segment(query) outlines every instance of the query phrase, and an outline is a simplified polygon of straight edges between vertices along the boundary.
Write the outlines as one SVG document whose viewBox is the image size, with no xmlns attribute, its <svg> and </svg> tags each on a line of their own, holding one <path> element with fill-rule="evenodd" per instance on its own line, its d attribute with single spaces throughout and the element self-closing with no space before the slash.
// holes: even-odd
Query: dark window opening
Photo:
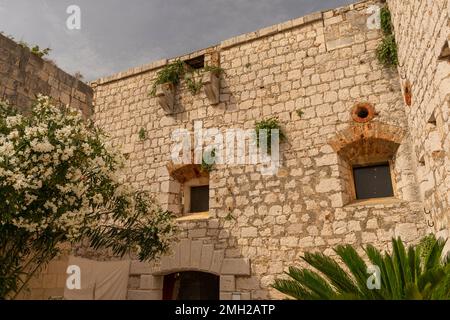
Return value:
<svg viewBox="0 0 450 320">
<path fill-rule="evenodd" d="M 450 49 L 447 41 L 445 41 L 445 43 L 438 58 L 438 60 L 443 61 L 449 61 L 450 63 Z"/>
<path fill-rule="evenodd" d="M 181 272 L 179 273 L 175 273 L 164 276 L 163 287 L 163 300 L 219 300 L 219 290 L 220 280 L 219 276 L 207 273 L 199 272 Z"/>
<path fill-rule="evenodd" d="M 187 65 L 193 69 L 200 69 L 204 68 L 204 55 L 202 55 L 197 57 L 184 61 Z"/>
<path fill-rule="evenodd" d="M 427 122 L 428 123 L 434 126 L 436 126 L 437 125 L 436 118 L 434 114 L 434 112 L 430 117 Z"/>
<path fill-rule="evenodd" d="M 359 117 L 364 119 L 365 118 L 369 115 L 369 111 L 365 108 L 360 108 L 357 110 L 357 114 Z"/>
<path fill-rule="evenodd" d="M 425 166 L 426 165 L 424 157 L 424 155 L 422 155 L 419 159 L 419 165 L 421 166 Z"/>
<path fill-rule="evenodd" d="M 190 212 L 192 213 L 209 211 L 209 185 L 204 185 L 206 186 L 197 186 L 191 187 L 190 192 Z"/>
<path fill-rule="evenodd" d="M 391 177 L 389 163 L 384 164 L 361 167 L 353 167 L 353 173 L 355 185 L 356 197 L 358 199 L 365 199 L 374 198 L 391 197 L 394 195 L 393 190 Z"/>
</svg>

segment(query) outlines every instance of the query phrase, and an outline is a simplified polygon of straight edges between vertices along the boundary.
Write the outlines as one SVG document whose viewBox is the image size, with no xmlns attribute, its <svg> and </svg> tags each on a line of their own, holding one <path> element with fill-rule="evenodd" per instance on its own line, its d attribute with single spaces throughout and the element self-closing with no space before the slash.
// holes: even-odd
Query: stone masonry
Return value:
<svg viewBox="0 0 450 320">
<path fill-rule="evenodd" d="M 13 105 L 18 106 L 23 111 L 28 112 L 37 94 L 41 93 L 52 97 L 54 102 L 59 105 L 70 105 L 81 110 L 85 117 L 89 117 L 92 113 L 92 105 L 93 91 L 90 86 L 61 70 L 52 63 L 33 54 L 27 49 L 20 46 L 12 40 L 0 34 L 0 100 L 7 100 Z M 45 299 L 49 297 L 62 295 L 66 279 L 67 257 L 63 255 L 55 259 L 30 281 L 28 291 L 24 292 L 20 298 L 35 299 Z"/>
<path fill-rule="evenodd" d="M 70 105 L 81 110 L 86 117 L 92 115 L 92 100 L 93 92 L 90 86 L 61 70 L 50 61 L 41 58 L 32 53 L 26 48 L 22 47 L 12 40 L 0 34 L 0 99 L 7 100 L 13 105 L 17 106 L 24 111 L 29 110 L 38 93 L 51 96 L 57 104 Z"/>
<path fill-rule="evenodd" d="M 415 243 L 427 230 L 427 218 L 417 169 L 419 140 L 426 137 L 414 122 L 415 117 L 412 113 L 427 105 L 406 107 L 397 70 L 381 67 L 374 54 L 382 36 L 378 26 L 368 23 L 382 3 L 375 1 L 364 1 L 347 7 L 316 13 L 224 41 L 218 45 L 179 58 L 184 61 L 205 54 L 205 61 L 213 61 L 216 54 L 225 73 L 221 74 L 219 103 L 214 105 L 204 92 L 192 96 L 183 80 L 176 90 L 174 113 L 169 115 L 148 93 L 158 70 L 175 59 L 159 61 L 105 78 L 94 81 L 95 122 L 110 133 L 112 142 L 128 154 L 129 181 L 136 187 L 156 194 L 162 205 L 178 213 L 182 182 L 175 180 L 170 169 L 171 132 L 180 127 L 193 131 L 193 121 L 202 121 L 204 128 L 218 128 L 223 131 L 229 128 L 251 129 L 258 120 L 277 115 L 289 140 L 280 146 L 282 165 L 276 176 L 262 176 L 254 165 L 217 165 L 209 175 L 210 203 L 207 216 L 180 217 L 181 241 L 174 245 L 172 254 L 153 264 L 135 263 L 130 281 L 129 299 L 161 299 L 161 275 L 177 271 L 201 270 L 221 276 L 221 298 L 230 298 L 233 291 L 252 299 L 281 298 L 269 285 L 288 267 L 300 264 L 300 257 L 305 251 L 316 250 L 333 255 L 332 246 L 348 243 L 358 246 L 369 243 L 386 250 L 392 237 L 401 236 L 407 243 Z M 349 170 L 350 159 L 376 159 L 390 155 L 395 198 L 352 202 Z M 430 21 L 442 23 L 436 28 L 421 28 L 440 33 L 442 40 L 438 45 L 440 50 L 448 34 L 444 27 L 449 16 L 440 8 L 430 12 Z M 368 103 L 374 108 L 373 119 L 365 124 L 352 120 L 351 109 L 359 103 Z M 416 66 L 422 66 L 422 58 L 403 51 L 404 43 L 412 44 L 414 35 L 405 31 L 411 38 L 404 40 L 399 32 L 400 58 L 406 57 Z M 448 186 L 443 175 L 433 192 L 436 197 L 448 196 Z M 199 267 L 205 247 L 214 254 L 209 266 Z M 399 12 L 413 16 L 411 11 L 404 11 L 401 1 L 391 3 L 396 20 Z M 413 100 L 418 92 L 430 98 L 437 98 L 414 84 L 417 79 L 413 80 Z M 148 140 L 140 141 L 138 134 L 142 127 L 148 134 Z M 442 201 L 435 209 L 445 215 Z M 435 170 L 444 170 L 444 165 L 433 163 Z M 395 24 L 397 33 L 398 23 L 407 19 L 399 17 Z M 235 265 L 233 272 L 228 271 L 227 264 Z M 424 110 L 416 118 L 424 120 Z M 449 159 L 443 150 L 443 159 Z M 442 16 L 438 20 L 432 13 Z"/>
<path fill-rule="evenodd" d="M 400 237 L 409 244 L 415 244 L 427 231 L 446 236 L 450 227 L 449 123 L 450 79 L 449 48 L 450 0 L 387 1 L 392 13 L 400 61 L 399 70 L 382 67 L 375 56 L 382 35 L 376 16 L 384 1 L 368 0 L 337 9 L 312 14 L 223 41 L 219 44 L 178 58 L 187 60 L 204 56 L 205 64 L 220 66 L 224 70 L 219 79 L 207 78 L 199 95 L 192 95 L 184 79 L 176 88 L 173 99 L 163 90 L 154 97 L 149 95 L 156 73 L 175 59 L 164 59 L 92 82 L 94 111 L 93 120 L 110 135 L 111 142 L 127 155 L 127 177 L 134 187 L 151 192 L 162 206 L 177 213 L 181 232 L 170 253 L 161 260 L 147 263 L 131 260 L 128 299 L 162 299 L 163 277 L 174 272 L 199 271 L 220 275 L 220 299 L 230 299 L 234 293 L 241 293 L 241 299 L 275 299 L 283 297 L 269 286 L 291 265 L 302 265 L 300 257 L 307 251 L 318 251 L 333 255 L 333 247 L 339 244 L 351 244 L 358 248 L 369 243 L 381 249 L 388 249 L 392 237 Z M 253 129 L 257 121 L 277 116 L 288 140 L 280 144 L 281 166 L 276 175 L 262 175 L 255 165 L 216 165 L 208 175 L 199 175 L 194 165 L 178 166 L 171 164 L 171 133 L 182 127 L 193 133 L 194 121 L 202 121 L 203 129 Z M 351 166 L 374 163 L 389 160 L 394 197 L 356 201 Z M 209 212 L 200 214 L 184 215 L 186 185 L 190 180 L 209 181 Z M 368 109 L 367 119 L 359 118 L 357 110 L 361 106 Z M 138 136 L 142 129 L 148 134 L 144 140 Z M 411 92 L 411 104 L 405 96 Z"/>
<path fill-rule="evenodd" d="M 399 48 L 399 57 L 400 65 L 399 70 L 400 82 L 403 88 L 408 81 L 411 86 L 411 106 L 405 106 L 414 150 L 412 157 L 417 163 L 417 180 L 420 185 L 421 200 L 423 201 L 427 216 L 428 225 L 441 235 L 447 236 L 450 229 L 450 162 L 449 153 L 450 147 L 449 122 L 450 84 L 450 57 L 448 53 L 450 34 L 450 1 L 446 0 L 434 1 L 402 1 L 398 0 L 389 2 L 393 16 L 396 38 Z"/>
</svg>

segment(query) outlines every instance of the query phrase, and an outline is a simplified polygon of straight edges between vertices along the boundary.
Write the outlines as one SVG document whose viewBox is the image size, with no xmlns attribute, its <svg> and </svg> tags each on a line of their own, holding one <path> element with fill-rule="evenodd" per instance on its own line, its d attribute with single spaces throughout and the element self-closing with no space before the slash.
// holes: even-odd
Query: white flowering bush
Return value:
<svg viewBox="0 0 450 320">
<path fill-rule="evenodd" d="M 122 157 L 105 144 L 105 135 L 91 123 L 84 121 L 80 113 L 69 109 L 63 109 L 53 106 L 48 97 L 39 96 L 29 116 L 19 114 L 4 102 L 0 102 L 0 298 L 14 298 L 36 271 L 56 256 L 62 243 L 77 243 L 87 240 L 93 249 L 111 249 L 116 256 L 135 251 L 142 261 L 156 258 L 167 250 L 176 231 L 172 214 L 159 208 L 146 193 L 133 191 L 124 181 L 120 173 L 123 165 Z"/>
</svg>

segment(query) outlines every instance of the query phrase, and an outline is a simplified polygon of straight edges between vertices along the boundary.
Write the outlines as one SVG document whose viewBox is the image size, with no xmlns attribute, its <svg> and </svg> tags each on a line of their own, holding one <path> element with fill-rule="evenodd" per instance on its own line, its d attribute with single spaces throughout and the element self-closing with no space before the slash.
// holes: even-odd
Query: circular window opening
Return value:
<svg viewBox="0 0 450 320">
<path fill-rule="evenodd" d="M 358 109 L 357 112 L 358 117 L 362 118 L 366 118 L 369 114 L 369 112 L 366 108 L 362 107 Z"/>
<path fill-rule="evenodd" d="M 362 123 L 367 122 L 373 119 L 374 115 L 374 109 L 372 105 L 368 103 L 358 103 L 360 104 L 355 105 L 351 113 L 352 117 L 355 122 L 360 122 Z"/>
</svg>

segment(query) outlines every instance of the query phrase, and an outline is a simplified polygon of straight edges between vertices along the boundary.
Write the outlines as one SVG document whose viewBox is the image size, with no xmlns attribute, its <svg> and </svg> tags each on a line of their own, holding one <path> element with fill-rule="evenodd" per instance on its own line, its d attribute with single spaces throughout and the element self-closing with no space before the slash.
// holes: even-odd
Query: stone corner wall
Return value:
<svg viewBox="0 0 450 320">
<path fill-rule="evenodd" d="M 388 4 L 392 14 L 396 40 L 398 47 L 400 83 L 404 91 L 409 85 L 411 94 L 411 106 L 405 105 L 406 113 L 412 144 L 412 158 L 418 166 L 415 171 L 420 187 L 420 193 L 427 215 L 428 226 L 435 232 L 450 231 L 450 132 L 449 117 L 450 95 L 450 57 L 442 51 L 449 47 L 450 33 L 450 1 L 446 0 L 435 1 L 419 0 L 412 1 L 394 0 L 389 0 Z"/>
<path fill-rule="evenodd" d="M 93 89 L 87 84 L 70 75 L 59 68 L 52 62 L 37 56 L 10 39 L 0 34 L 0 99 L 7 100 L 13 105 L 18 107 L 21 111 L 25 111 L 29 110 L 37 94 L 41 93 L 52 97 L 56 104 L 69 105 L 82 111 L 83 114 L 86 118 L 92 114 Z"/>
<path fill-rule="evenodd" d="M 0 34 L 0 100 L 8 100 L 10 104 L 15 106 L 22 112 L 28 112 L 38 93 L 50 96 L 57 105 L 69 105 L 80 110 L 86 118 L 92 115 L 93 107 L 93 90 L 89 85 L 77 79 L 55 66 L 53 62 L 40 58 L 7 37 Z M 67 254 L 63 254 L 62 256 L 53 260 L 32 278 L 28 284 L 28 288 L 21 292 L 18 299 L 45 299 L 62 297 L 66 280 Z"/>
</svg>

